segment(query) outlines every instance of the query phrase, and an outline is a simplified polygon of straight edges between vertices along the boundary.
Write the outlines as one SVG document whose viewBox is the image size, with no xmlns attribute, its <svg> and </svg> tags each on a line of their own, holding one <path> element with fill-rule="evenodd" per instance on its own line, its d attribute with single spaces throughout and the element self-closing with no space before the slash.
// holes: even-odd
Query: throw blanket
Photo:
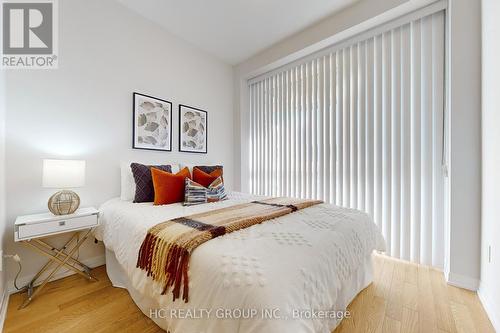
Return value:
<svg viewBox="0 0 500 333">
<path fill-rule="evenodd" d="M 172 286 L 173 301 L 180 297 L 181 287 L 183 290 L 182 299 L 188 303 L 188 286 L 189 282 L 188 273 L 190 255 L 200 245 L 216 237 L 257 224 L 321 203 L 321 201 L 286 198 L 273 198 L 260 201 L 255 201 L 184 217 L 176 218 L 156 225 L 149 230 L 141 246 L 138 257 L 137 267 L 146 271 L 147 275 L 164 286 L 162 295 L 166 294 Z"/>
</svg>

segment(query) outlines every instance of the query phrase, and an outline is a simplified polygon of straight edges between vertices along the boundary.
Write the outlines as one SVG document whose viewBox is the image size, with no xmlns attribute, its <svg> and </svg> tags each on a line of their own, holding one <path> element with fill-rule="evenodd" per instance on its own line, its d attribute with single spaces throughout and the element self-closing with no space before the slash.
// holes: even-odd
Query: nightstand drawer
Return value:
<svg viewBox="0 0 500 333">
<path fill-rule="evenodd" d="M 50 234 L 55 234 L 72 230 L 82 229 L 94 226 L 98 223 L 96 214 L 92 215 L 77 217 L 66 219 L 21 225 L 18 226 L 18 239 L 24 239 L 35 238 Z"/>
</svg>

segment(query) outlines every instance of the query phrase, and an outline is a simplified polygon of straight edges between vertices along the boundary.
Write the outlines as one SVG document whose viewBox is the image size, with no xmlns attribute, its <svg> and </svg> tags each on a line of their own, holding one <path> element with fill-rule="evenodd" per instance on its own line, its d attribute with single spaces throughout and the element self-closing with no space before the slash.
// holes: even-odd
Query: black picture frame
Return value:
<svg viewBox="0 0 500 333">
<path fill-rule="evenodd" d="M 172 152 L 172 132 L 173 106 L 172 102 L 152 96 L 136 92 L 133 92 L 132 107 L 132 115 L 133 119 L 132 126 L 132 148 L 135 149 Z M 169 131 L 168 148 L 160 148 L 162 147 L 155 148 L 153 144 L 144 143 L 143 147 L 137 142 L 136 137 L 137 129 L 136 131 L 137 120 L 136 109 L 137 105 L 138 97 L 142 97 L 149 100 L 157 101 L 162 104 L 169 104 L 170 115 L 169 119 L 167 118 L 169 122 Z"/>
<path fill-rule="evenodd" d="M 178 148 L 180 152 L 207 154 L 208 152 L 208 112 L 205 110 L 187 105 L 183 104 L 179 104 L 179 131 L 178 136 L 179 140 L 179 144 Z M 187 149 L 183 146 L 182 142 L 182 138 L 183 128 L 182 130 L 183 123 L 183 119 L 182 114 L 183 108 L 194 110 L 196 112 L 201 112 L 205 114 L 204 135 L 205 133 L 204 142 L 204 150 L 199 151 L 195 149 Z"/>
</svg>

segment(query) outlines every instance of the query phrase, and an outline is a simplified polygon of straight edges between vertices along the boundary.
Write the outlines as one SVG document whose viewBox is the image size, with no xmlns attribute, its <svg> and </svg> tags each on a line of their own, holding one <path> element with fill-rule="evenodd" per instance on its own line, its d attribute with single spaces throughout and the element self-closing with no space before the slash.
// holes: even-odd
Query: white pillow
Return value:
<svg viewBox="0 0 500 333">
<path fill-rule="evenodd" d="M 180 163 L 179 166 L 179 168 L 184 169 L 186 167 L 188 168 L 191 175 L 192 175 L 193 169 L 193 167 L 197 164 L 192 164 Z"/>
<path fill-rule="evenodd" d="M 180 170 L 180 165 L 178 164 L 172 164 L 166 163 L 169 164 L 171 167 L 172 173 L 174 173 L 174 174 L 179 172 Z"/>
<path fill-rule="evenodd" d="M 126 201 L 133 201 L 135 196 L 136 187 L 130 165 L 130 162 L 121 162 L 121 192 L 120 199 Z"/>
<path fill-rule="evenodd" d="M 121 200 L 126 201 L 133 201 L 135 197 L 136 187 L 135 182 L 130 165 L 134 162 L 122 162 L 120 168 L 121 166 L 121 192 L 120 196 Z M 179 165 L 170 163 L 151 163 L 157 165 L 163 164 L 167 165 L 171 165 L 172 173 L 176 173 L 179 172 Z"/>
</svg>

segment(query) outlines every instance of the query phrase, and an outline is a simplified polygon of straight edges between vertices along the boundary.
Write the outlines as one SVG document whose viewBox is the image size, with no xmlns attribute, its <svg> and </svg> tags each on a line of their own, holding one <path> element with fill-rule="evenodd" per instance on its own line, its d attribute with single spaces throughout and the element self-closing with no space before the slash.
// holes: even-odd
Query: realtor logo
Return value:
<svg viewBox="0 0 500 333">
<path fill-rule="evenodd" d="M 32 0 L 28 2 L 16 0 L 3 0 L 2 5 L 2 61 L 1 63 L 3 68 L 44 68 L 46 69 L 57 68 L 57 17 L 56 4 L 55 0 Z"/>
</svg>

